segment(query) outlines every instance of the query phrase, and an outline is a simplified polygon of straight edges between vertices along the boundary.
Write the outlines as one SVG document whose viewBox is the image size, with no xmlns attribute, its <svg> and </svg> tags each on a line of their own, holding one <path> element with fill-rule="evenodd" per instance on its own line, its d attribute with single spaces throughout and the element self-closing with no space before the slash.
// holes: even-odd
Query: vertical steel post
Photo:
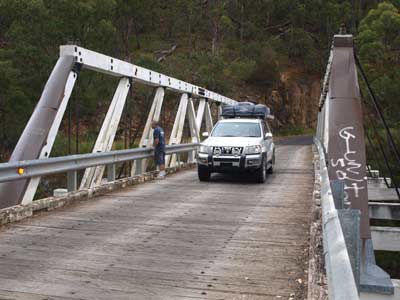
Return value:
<svg viewBox="0 0 400 300">
<path fill-rule="evenodd" d="M 209 134 L 210 134 L 212 130 L 214 125 L 213 124 L 212 114 L 211 112 L 210 105 L 208 101 L 208 99 L 206 104 L 205 111 L 205 115 L 206 129 Z"/>
<path fill-rule="evenodd" d="M 108 165 L 107 166 L 107 180 L 108 182 L 112 182 L 115 181 L 116 177 L 116 169 L 115 164 L 110 164 Z"/>
<path fill-rule="evenodd" d="M 130 83 L 128 78 L 121 78 L 111 103 L 104 120 L 92 152 L 94 153 L 110 151 L 111 150 L 119 123 L 130 87 Z M 86 169 L 80 185 L 80 189 L 86 189 L 101 184 L 102 179 L 105 167 L 102 166 L 88 168 Z"/>
<path fill-rule="evenodd" d="M 188 95 L 187 93 L 183 93 L 181 97 L 179 106 L 171 134 L 169 141 L 169 145 L 178 144 L 182 143 L 181 142 L 186 115 L 188 104 Z M 166 166 L 174 167 L 176 163 L 176 154 L 174 154 L 166 157 Z"/>
<path fill-rule="evenodd" d="M 134 161 L 134 166 L 136 163 L 136 167 L 131 169 L 134 170 L 135 173 L 130 175 L 132 176 L 132 177 L 136 175 L 141 175 L 143 172 L 142 167 L 143 163 L 142 165 L 142 159 L 137 159 L 139 160 Z"/>
<path fill-rule="evenodd" d="M 201 118 L 196 118 L 196 115 L 192 98 L 190 98 L 188 104 L 188 112 L 189 126 L 191 138 L 191 142 L 194 143 L 199 143 L 200 141 L 200 136 L 199 132 L 200 130 L 197 122 L 199 121 L 201 126 Z M 195 161 L 196 153 L 196 151 L 190 151 L 188 157 L 188 162 L 191 163 Z M 204 104 L 203 107 L 203 113 L 201 114 L 204 114 Z"/>
<path fill-rule="evenodd" d="M 165 93 L 165 89 L 162 87 L 158 87 L 156 90 L 153 102 L 148 116 L 142 136 L 140 142 L 139 147 L 151 147 L 153 143 L 153 130 L 150 124 L 154 121 L 159 121 L 163 102 Z M 146 172 L 147 166 L 147 159 L 140 160 L 141 165 L 140 167 L 140 171 Z M 139 161 L 135 161 L 132 166 L 131 173 L 132 176 L 138 173 L 137 169 Z"/>
<path fill-rule="evenodd" d="M 68 192 L 76 191 L 77 189 L 77 182 L 78 178 L 77 174 L 77 170 L 74 170 L 67 172 L 67 186 Z"/>
<path fill-rule="evenodd" d="M 196 125 L 200 132 L 203 119 L 203 118 L 205 114 L 206 100 L 203 98 L 202 97 L 199 101 L 199 103 L 196 115 Z"/>
<path fill-rule="evenodd" d="M 222 104 L 221 103 L 217 103 L 218 115 L 218 120 L 222 119 L 221 118 L 222 112 Z"/>
</svg>

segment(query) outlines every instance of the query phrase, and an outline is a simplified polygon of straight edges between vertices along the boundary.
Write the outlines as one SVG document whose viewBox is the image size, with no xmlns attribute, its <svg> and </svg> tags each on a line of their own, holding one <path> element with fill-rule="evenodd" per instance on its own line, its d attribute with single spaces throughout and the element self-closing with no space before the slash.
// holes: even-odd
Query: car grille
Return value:
<svg viewBox="0 0 400 300">
<path fill-rule="evenodd" d="M 242 154 L 243 150 L 243 147 L 231 147 L 228 146 L 224 147 L 213 147 L 213 154 L 216 155 L 233 155 L 237 156 Z"/>
</svg>

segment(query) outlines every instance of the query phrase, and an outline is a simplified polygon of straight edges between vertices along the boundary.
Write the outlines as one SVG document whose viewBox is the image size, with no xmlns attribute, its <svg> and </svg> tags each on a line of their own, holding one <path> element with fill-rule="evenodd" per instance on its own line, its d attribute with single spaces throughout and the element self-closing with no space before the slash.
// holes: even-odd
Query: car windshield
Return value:
<svg viewBox="0 0 400 300">
<path fill-rule="evenodd" d="M 258 123 L 234 122 L 222 122 L 218 123 L 212 133 L 212 137 L 261 137 L 261 131 L 260 127 Z"/>
</svg>

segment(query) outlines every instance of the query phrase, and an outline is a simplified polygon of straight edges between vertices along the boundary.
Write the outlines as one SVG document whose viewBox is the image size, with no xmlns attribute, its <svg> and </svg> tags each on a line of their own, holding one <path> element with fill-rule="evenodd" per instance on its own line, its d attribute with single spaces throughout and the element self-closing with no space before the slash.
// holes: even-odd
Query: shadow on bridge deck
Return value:
<svg viewBox="0 0 400 300">
<path fill-rule="evenodd" d="M 184 171 L 169 177 L 165 180 L 141 185 L 101 197 L 94 200 L 41 215 L 0 229 L 0 299 L 58 299 L 243 299 L 289 299 L 305 299 L 307 262 L 306 257 L 313 186 L 312 158 L 311 147 L 307 145 L 277 147 L 276 173 L 270 176 L 265 184 L 252 184 L 246 179 L 224 180 L 225 176 L 218 176 L 209 183 L 199 183 L 195 170 Z"/>
<path fill-rule="evenodd" d="M 295 136 L 291 137 L 286 137 L 281 139 L 276 142 L 277 145 L 312 145 L 313 143 L 313 136 Z"/>
</svg>

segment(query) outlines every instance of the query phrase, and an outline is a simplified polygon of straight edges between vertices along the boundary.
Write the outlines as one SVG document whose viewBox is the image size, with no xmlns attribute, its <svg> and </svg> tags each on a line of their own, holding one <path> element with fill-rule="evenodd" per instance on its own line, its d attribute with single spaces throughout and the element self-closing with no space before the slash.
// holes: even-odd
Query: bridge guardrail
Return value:
<svg viewBox="0 0 400 300">
<path fill-rule="evenodd" d="M 107 152 L 83 154 L 49 158 L 45 159 L 30 160 L 6 163 L 0 164 L 0 182 L 4 182 L 41 176 L 80 170 L 89 167 L 101 166 L 102 165 L 113 166 L 117 163 L 128 161 L 132 161 L 152 157 L 154 153 L 154 148 L 150 147 L 139 148 L 124 150 L 119 150 Z M 170 145 L 166 146 L 166 154 L 175 154 L 188 152 L 196 150 L 199 144 L 197 143 L 192 143 L 188 144 L 184 144 Z"/>
<path fill-rule="evenodd" d="M 356 283 L 353 274 L 352 268 L 343 233 L 338 213 L 335 206 L 329 179 L 325 155 L 321 142 L 315 137 L 314 142 L 318 151 L 320 168 L 321 184 L 321 201 L 323 228 L 323 243 L 328 284 L 328 296 L 330 300 L 359 300 L 359 296 Z"/>
</svg>

